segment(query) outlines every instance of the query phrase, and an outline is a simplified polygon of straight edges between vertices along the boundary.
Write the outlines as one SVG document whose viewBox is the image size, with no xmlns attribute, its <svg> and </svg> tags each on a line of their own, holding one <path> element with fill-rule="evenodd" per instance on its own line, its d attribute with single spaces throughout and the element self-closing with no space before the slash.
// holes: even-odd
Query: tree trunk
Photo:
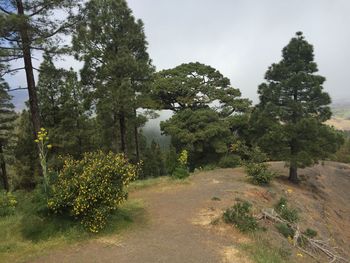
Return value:
<svg viewBox="0 0 350 263">
<path fill-rule="evenodd" d="M 290 166 L 289 174 L 289 178 L 288 178 L 291 182 L 295 183 L 298 183 L 299 182 L 298 180 L 297 169 L 296 165 L 295 165 L 291 163 Z"/>
<path fill-rule="evenodd" d="M 126 156 L 126 128 L 125 119 L 125 115 L 122 109 L 119 113 L 119 122 L 120 128 L 121 150 Z"/>
<path fill-rule="evenodd" d="M 27 22 L 25 20 L 24 8 L 23 5 L 22 0 L 16 0 L 18 15 L 22 16 L 24 21 L 20 28 L 20 31 L 19 31 L 22 43 L 22 49 L 24 61 L 25 70 L 26 74 L 27 86 L 29 97 L 29 102 L 32 121 L 35 136 L 36 138 L 36 134 L 40 129 L 40 116 L 38 104 L 37 93 L 36 89 L 32 63 L 31 52 L 31 41 L 29 37 L 28 26 Z"/>
<path fill-rule="evenodd" d="M 0 160 L 1 172 L 3 183 L 4 189 L 7 191 L 9 191 L 9 184 L 7 175 L 6 166 L 3 150 L 3 146 L 4 145 L 0 144 Z"/>
<path fill-rule="evenodd" d="M 134 110 L 134 116 L 135 120 L 134 129 L 135 142 L 136 158 L 137 163 L 140 160 L 139 145 L 138 133 L 137 120 L 137 113 L 135 108 Z"/>
</svg>

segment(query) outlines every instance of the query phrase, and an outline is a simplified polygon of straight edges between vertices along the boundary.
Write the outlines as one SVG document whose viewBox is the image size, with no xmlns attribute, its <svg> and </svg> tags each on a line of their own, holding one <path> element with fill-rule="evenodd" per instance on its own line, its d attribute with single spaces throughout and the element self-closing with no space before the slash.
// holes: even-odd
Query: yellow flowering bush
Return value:
<svg viewBox="0 0 350 263">
<path fill-rule="evenodd" d="M 12 193 L 3 191 L 1 191 L 0 194 L 0 217 L 5 216 L 11 215 L 14 213 L 16 205 L 17 205 L 17 201 L 15 197 Z"/>
<path fill-rule="evenodd" d="M 186 150 L 182 150 L 182 151 L 179 156 L 178 160 L 179 164 L 185 167 L 187 166 L 188 162 L 188 151 Z"/>
<path fill-rule="evenodd" d="M 127 193 L 126 189 L 130 182 L 136 178 L 138 171 L 138 165 L 131 164 L 124 155 L 110 152 L 106 154 L 101 151 L 91 153 L 85 153 L 81 160 L 75 160 L 69 157 L 64 161 L 64 165 L 56 181 L 52 186 L 52 197 L 48 201 L 48 208 L 55 213 L 67 213 L 80 221 L 87 230 L 96 233 L 105 227 L 109 216 L 127 197 Z"/>
<path fill-rule="evenodd" d="M 189 176 L 188 167 L 188 151 L 186 150 L 182 150 L 177 160 L 177 164 L 172 174 L 173 177 L 179 179 L 183 179 Z"/>
</svg>

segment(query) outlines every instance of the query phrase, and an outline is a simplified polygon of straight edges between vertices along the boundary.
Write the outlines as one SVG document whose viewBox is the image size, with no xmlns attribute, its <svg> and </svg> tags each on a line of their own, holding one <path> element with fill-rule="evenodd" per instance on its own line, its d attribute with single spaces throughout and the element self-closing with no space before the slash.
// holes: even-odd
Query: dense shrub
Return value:
<svg viewBox="0 0 350 263">
<path fill-rule="evenodd" d="M 225 222 L 228 223 L 235 225 L 240 231 L 245 232 L 250 232 L 254 231 L 258 229 L 258 224 L 256 220 L 252 215 L 251 213 L 251 209 L 252 205 L 248 202 L 244 201 L 245 202 L 239 202 L 237 203 L 232 207 L 228 209 L 224 212 L 223 217 Z"/>
<path fill-rule="evenodd" d="M 266 185 L 270 183 L 270 182 L 274 177 L 274 173 L 268 170 L 268 165 L 266 162 L 268 159 L 266 154 L 257 146 L 249 147 L 242 142 L 238 140 L 235 144 L 231 145 L 231 151 L 240 155 L 242 158 L 241 164 L 245 167 L 245 170 L 247 174 L 251 179 L 254 184 L 262 185 Z"/>
<path fill-rule="evenodd" d="M 5 216 L 11 215 L 15 212 L 15 208 L 17 204 L 17 201 L 15 197 L 12 193 L 3 191 L 1 191 L 0 194 L 0 217 Z"/>
<path fill-rule="evenodd" d="M 281 197 L 279 201 L 276 205 L 275 208 L 279 215 L 284 219 L 291 223 L 294 223 L 298 221 L 299 219 L 299 215 L 297 210 L 295 209 L 289 208 L 287 204 L 287 199 L 283 197 Z"/>
<path fill-rule="evenodd" d="M 279 223 L 275 225 L 275 226 L 279 232 L 280 233 L 286 238 L 291 237 L 289 238 L 293 238 L 295 233 L 295 232 L 291 227 L 286 224 L 282 223 Z"/>
<path fill-rule="evenodd" d="M 222 168 L 232 168 L 236 167 L 240 165 L 241 161 L 240 157 L 238 155 L 234 155 L 230 154 L 232 155 L 226 155 L 222 157 L 219 161 L 218 166 Z"/>
<path fill-rule="evenodd" d="M 270 183 L 270 182 L 274 177 L 274 173 L 268 170 L 268 164 L 266 163 L 260 163 L 246 162 L 245 165 L 245 170 L 248 175 L 251 179 L 254 184 L 262 185 L 266 185 Z"/>
<path fill-rule="evenodd" d="M 127 197 L 126 186 L 136 177 L 137 171 L 137 166 L 130 164 L 124 155 L 111 153 L 105 154 L 100 151 L 93 153 L 86 153 L 81 160 L 75 160 L 71 158 L 66 159 L 62 170 L 52 188 L 52 197 L 48 202 L 49 208 L 55 213 L 68 214 L 79 219 L 85 228 L 92 232 L 97 232 L 102 229 L 106 225 L 108 217 Z"/>
</svg>

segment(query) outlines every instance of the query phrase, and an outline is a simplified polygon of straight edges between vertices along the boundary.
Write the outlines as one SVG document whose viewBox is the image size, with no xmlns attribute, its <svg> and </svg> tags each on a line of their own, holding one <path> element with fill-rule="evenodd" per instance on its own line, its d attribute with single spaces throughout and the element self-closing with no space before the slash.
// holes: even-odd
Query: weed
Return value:
<svg viewBox="0 0 350 263">
<path fill-rule="evenodd" d="M 290 237 L 293 238 L 295 233 L 295 231 L 290 227 L 286 224 L 282 223 L 279 223 L 275 225 L 275 226 L 279 232 L 280 233 L 286 238 Z"/>
<path fill-rule="evenodd" d="M 234 224 L 241 232 L 252 232 L 257 230 L 258 228 L 258 224 L 256 220 L 252 215 L 251 213 L 251 209 L 252 205 L 248 202 L 244 201 L 246 202 L 240 202 L 234 205 L 233 207 L 229 208 L 224 212 L 223 217 L 226 223 Z"/>
<path fill-rule="evenodd" d="M 289 208 L 287 204 L 287 199 L 283 197 L 281 197 L 279 201 L 276 205 L 275 208 L 279 215 L 284 219 L 291 223 L 294 223 L 298 221 L 299 219 L 299 215 L 297 210 L 292 208 Z"/>
<path fill-rule="evenodd" d="M 317 231 L 310 228 L 307 228 L 303 233 L 304 235 L 310 238 L 313 238 L 317 236 L 318 235 Z"/>
</svg>

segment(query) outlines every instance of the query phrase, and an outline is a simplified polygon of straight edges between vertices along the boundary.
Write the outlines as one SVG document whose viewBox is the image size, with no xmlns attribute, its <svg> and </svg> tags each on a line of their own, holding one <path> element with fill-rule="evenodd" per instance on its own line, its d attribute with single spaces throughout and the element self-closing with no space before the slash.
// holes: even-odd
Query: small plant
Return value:
<svg viewBox="0 0 350 263">
<path fill-rule="evenodd" d="M 275 175 L 274 173 L 268 170 L 268 164 L 265 162 L 268 160 L 267 155 L 263 152 L 261 150 L 258 146 L 249 147 L 242 142 L 238 140 L 235 144 L 231 145 L 231 152 L 241 155 L 242 159 L 241 163 L 245 168 L 246 173 L 251 179 L 253 184 L 262 185 L 268 185 Z"/>
<path fill-rule="evenodd" d="M 287 204 L 287 199 L 283 197 L 281 197 L 279 201 L 276 205 L 275 208 L 279 215 L 284 219 L 291 223 L 294 223 L 298 221 L 299 219 L 299 215 L 297 210 L 289 208 Z"/>
<path fill-rule="evenodd" d="M 82 160 L 76 160 L 69 158 L 65 160 L 63 169 L 59 174 L 57 180 L 53 185 L 53 196 L 48 202 L 48 206 L 51 211 L 59 214 L 72 216 L 80 221 L 85 228 L 92 232 L 98 232 L 104 228 L 111 213 L 118 208 L 121 203 L 127 198 L 127 193 L 126 188 L 131 181 L 135 179 L 138 171 L 138 167 L 129 163 L 127 159 L 121 154 L 115 154 L 111 152 L 106 154 L 101 151 L 93 153 L 85 153 Z"/>
<path fill-rule="evenodd" d="M 39 132 L 37 133 L 37 137 L 34 141 L 38 144 L 39 152 L 40 164 L 42 169 L 43 177 L 43 183 L 46 195 L 48 195 L 48 186 L 49 184 L 47 162 L 47 156 L 48 152 L 52 147 L 52 145 L 47 141 L 49 140 L 48 133 L 45 128 L 41 128 Z"/>
<path fill-rule="evenodd" d="M 15 208 L 17 205 L 17 201 L 15 197 L 12 193 L 3 191 L 1 191 L 0 194 L 0 217 L 2 217 L 14 214 L 15 210 Z"/>
<path fill-rule="evenodd" d="M 245 170 L 248 175 L 251 179 L 254 184 L 261 185 L 268 185 L 270 182 L 274 177 L 274 173 L 270 172 L 268 169 L 268 164 L 266 163 L 262 163 L 246 162 L 244 166 L 245 166 Z"/>
<path fill-rule="evenodd" d="M 303 233 L 304 235 L 310 238 L 314 238 L 318 235 L 317 231 L 309 228 L 307 228 Z"/>
<path fill-rule="evenodd" d="M 286 224 L 282 223 L 279 223 L 275 225 L 275 226 L 279 232 L 280 233 L 286 238 L 291 237 L 289 238 L 293 238 L 295 233 L 295 231 L 290 227 Z"/>
<path fill-rule="evenodd" d="M 252 206 L 249 202 L 245 201 L 237 203 L 232 207 L 228 209 L 224 212 L 223 217 L 225 222 L 228 223 L 235 225 L 241 232 L 252 232 L 257 230 L 258 228 L 258 224 L 255 218 L 252 216 L 251 211 Z"/>
<path fill-rule="evenodd" d="M 221 201 L 221 199 L 219 197 L 215 196 L 214 196 L 210 199 L 213 201 Z"/>
<path fill-rule="evenodd" d="M 180 154 L 177 160 L 177 165 L 174 170 L 172 174 L 172 177 L 178 179 L 183 179 L 189 176 L 188 167 L 188 152 L 187 150 L 183 150 Z"/>
</svg>

